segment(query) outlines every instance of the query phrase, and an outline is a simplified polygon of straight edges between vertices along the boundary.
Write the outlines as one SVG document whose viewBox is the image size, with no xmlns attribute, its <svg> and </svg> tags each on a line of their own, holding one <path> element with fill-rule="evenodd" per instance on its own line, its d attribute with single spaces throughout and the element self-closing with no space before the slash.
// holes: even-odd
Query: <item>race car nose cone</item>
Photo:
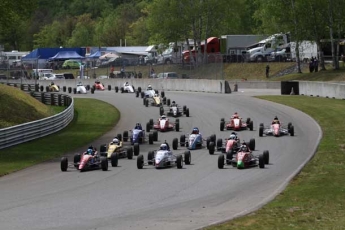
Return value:
<svg viewBox="0 0 345 230">
<path fill-rule="evenodd" d="M 237 168 L 239 169 L 243 169 L 244 168 L 244 164 L 243 161 L 238 161 L 237 164 Z"/>
</svg>

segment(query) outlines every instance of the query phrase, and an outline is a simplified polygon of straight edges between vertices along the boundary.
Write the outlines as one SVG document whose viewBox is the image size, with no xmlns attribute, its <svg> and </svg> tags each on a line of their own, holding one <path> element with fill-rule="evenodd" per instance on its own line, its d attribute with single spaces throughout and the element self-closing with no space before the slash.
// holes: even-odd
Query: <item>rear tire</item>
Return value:
<svg viewBox="0 0 345 230">
<path fill-rule="evenodd" d="M 118 157 L 116 152 L 115 152 L 111 154 L 111 163 L 112 167 L 117 167 L 118 165 Z"/>
<path fill-rule="evenodd" d="M 153 165 L 154 153 L 153 151 L 149 151 L 148 154 L 148 163 L 149 165 Z"/>
<path fill-rule="evenodd" d="M 220 137 L 217 141 L 217 147 L 216 145 L 217 149 L 219 149 L 223 146 L 222 141 L 222 140 Z"/>
<path fill-rule="evenodd" d="M 209 149 L 209 154 L 212 155 L 214 154 L 215 150 L 215 143 L 214 142 L 210 142 L 209 144 L 208 151 Z"/>
<path fill-rule="evenodd" d="M 191 155 L 190 151 L 185 151 L 184 153 L 184 157 L 185 163 L 186 165 L 190 165 L 191 163 Z"/>
<path fill-rule="evenodd" d="M 255 139 L 253 138 L 251 138 L 249 142 L 249 146 L 250 150 L 255 150 Z"/>
<path fill-rule="evenodd" d="M 101 163 L 101 167 L 102 171 L 107 171 L 108 169 L 108 159 L 105 157 L 101 157 L 100 159 Z"/>
<path fill-rule="evenodd" d="M 218 167 L 219 169 L 223 169 L 224 167 L 224 155 L 222 154 L 223 155 L 219 155 L 218 160 Z"/>
<path fill-rule="evenodd" d="M 250 121 L 249 123 L 249 127 L 250 131 L 253 131 L 253 121 Z"/>
<path fill-rule="evenodd" d="M 221 121 L 220 124 L 220 131 L 223 131 L 225 126 L 225 121 Z"/>
<path fill-rule="evenodd" d="M 178 155 L 176 159 L 177 167 L 178 169 L 182 169 L 183 168 L 183 164 L 182 155 Z"/>
<path fill-rule="evenodd" d="M 78 169 L 78 165 L 76 165 L 80 162 L 81 158 L 81 155 L 79 154 L 75 154 L 74 157 L 74 162 L 73 160 L 76 169 L 77 167 Z"/>
<path fill-rule="evenodd" d="M 128 131 L 124 131 L 123 134 L 123 141 L 126 142 L 128 141 Z"/>
<path fill-rule="evenodd" d="M 134 155 L 137 156 L 139 155 L 140 149 L 140 145 L 138 143 L 134 143 L 133 147 L 134 151 Z"/>
<path fill-rule="evenodd" d="M 68 159 L 66 157 L 62 157 L 60 167 L 61 167 L 61 171 L 67 171 L 68 165 Z"/>
<path fill-rule="evenodd" d="M 137 159 L 137 167 L 138 169 L 142 169 L 144 165 L 144 159 L 143 155 L 140 154 Z"/>
<path fill-rule="evenodd" d="M 174 138 L 172 144 L 173 150 L 177 150 L 178 146 L 178 139 L 176 138 Z"/>
<path fill-rule="evenodd" d="M 181 148 L 183 146 L 185 146 L 186 141 L 185 143 L 186 138 L 185 135 L 181 135 L 180 138 L 180 144 Z"/>
<path fill-rule="evenodd" d="M 154 130 L 156 131 L 153 131 L 153 141 L 158 141 L 158 131 Z"/>
<path fill-rule="evenodd" d="M 150 126 L 153 127 L 154 123 L 154 121 L 155 120 L 151 119 L 149 121 Z"/>
<path fill-rule="evenodd" d="M 154 140 L 153 142 L 153 135 L 151 132 L 149 135 L 149 144 L 153 144 Z"/>
<path fill-rule="evenodd" d="M 167 105 L 170 106 L 171 102 L 170 104 L 170 99 L 167 99 Z"/>
<path fill-rule="evenodd" d="M 151 128 L 151 126 L 149 122 L 146 124 L 146 132 L 150 132 Z"/>
<path fill-rule="evenodd" d="M 120 134 L 117 134 L 117 137 L 119 141 L 122 141 L 122 134 L 118 133 Z"/>
<path fill-rule="evenodd" d="M 176 132 L 179 132 L 179 123 L 177 123 L 179 122 L 175 123 L 175 128 Z"/>
<path fill-rule="evenodd" d="M 290 130 L 290 136 L 294 136 L 294 127 L 295 126 L 291 125 Z"/>
<path fill-rule="evenodd" d="M 259 136 L 262 137 L 263 135 L 264 128 L 265 127 L 261 126 L 259 128 Z"/>
<path fill-rule="evenodd" d="M 259 168 L 265 168 L 264 158 L 263 154 L 260 154 L 259 157 Z"/>
<path fill-rule="evenodd" d="M 264 162 L 265 164 L 269 164 L 269 151 L 267 150 L 266 149 L 263 153 Z"/>
<path fill-rule="evenodd" d="M 129 159 L 133 159 L 133 149 L 131 148 L 129 148 L 125 151 L 127 151 L 127 158 Z"/>
<path fill-rule="evenodd" d="M 190 108 L 187 108 L 185 113 L 187 118 L 188 117 L 190 116 L 189 109 Z"/>
</svg>

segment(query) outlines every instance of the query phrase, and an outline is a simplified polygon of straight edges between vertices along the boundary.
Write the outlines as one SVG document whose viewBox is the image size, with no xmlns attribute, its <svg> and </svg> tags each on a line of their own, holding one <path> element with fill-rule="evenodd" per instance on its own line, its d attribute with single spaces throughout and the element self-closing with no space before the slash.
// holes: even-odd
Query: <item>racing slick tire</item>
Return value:
<svg viewBox="0 0 345 230">
<path fill-rule="evenodd" d="M 115 86 L 115 91 L 117 94 L 119 89 L 118 86 Z"/>
<path fill-rule="evenodd" d="M 251 138 L 249 142 L 249 145 L 248 145 L 250 149 L 251 150 L 255 150 L 255 139 L 253 138 Z"/>
<path fill-rule="evenodd" d="M 230 165 L 233 157 L 233 153 L 232 152 L 228 152 L 226 155 L 226 164 L 229 165 Z"/>
<path fill-rule="evenodd" d="M 92 89 L 91 87 L 91 94 L 94 94 L 95 90 L 94 86 Z"/>
<path fill-rule="evenodd" d="M 179 122 L 175 123 L 175 128 L 176 132 L 179 132 Z"/>
<path fill-rule="evenodd" d="M 183 112 L 185 115 L 187 107 L 185 104 L 183 107 Z"/>
<path fill-rule="evenodd" d="M 154 130 L 153 133 L 153 141 L 158 141 L 158 131 Z"/>
<path fill-rule="evenodd" d="M 102 171 L 107 171 L 108 169 L 108 159 L 106 157 L 102 157 L 100 158 L 101 166 Z"/>
<path fill-rule="evenodd" d="M 122 86 L 120 90 L 121 90 L 121 93 L 124 93 L 124 88 Z"/>
<path fill-rule="evenodd" d="M 264 128 L 265 127 L 261 126 L 259 128 L 259 136 L 262 137 L 263 135 Z"/>
<path fill-rule="evenodd" d="M 165 92 L 163 91 L 161 91 L 161 97 L 164 98 L 165 96 Z"/>
<path fill-rule="evenodd" d="M 153 142 L 154 138 L 152 133 L 150 133 L 149 136 L 149 144 L 153 144 L 154 140 Z"/>
<path fill-rule="evenodd" d="M 141 98 L 144 98 L 145 96 L 145 92 L 141 92 Z"/>
<path fill-rule="evenodd" d="M 213 155 L 215 151 L 215 143 L 211 141 L 209 144 L 208 148 L 210 156 L 211 155 Z"/>
<path fill-rule="evenodd" d="M 225 121 L 221 121 L 220 124 L 220 131 L 223 131 L 225 126 Z"/>
<path fill-rule="evenodd" d="M 137 167 L 138 169 L 142 169 L 144 165 L 144 159 L 143 155 L 140 154 L 137 158 Z"/>
<path fill-rule="evenodd" d="M 66 157 L 62 157 L 61 160 L 61 164 L 60 165 L 61 171 L 67 171 L 68 165 L 68 159 Z"/>
<path fill-rule="evenodd" d="M 259 160 L 259 168 L 265 168 L 265 165 L 264 158 L 263 154 L 260 154 L 259 157 L 258 162 Z"/>
<path fill-rule="evenodd" d="M 206 141 L 206 145 L 207 149 L 209 149 L 209 145 L 211 141 L 211 138 L 209 137 L 207 137 Z"/>
<path fill-rule="evenodd" d="M 153 162 L 154 156 L 154 152 L 153 151 L 149 151 L 148 154 L 148 158 L 147 156 L 148 162 L 149 165 L 153 165 L 155 163 Z"/>
<path fill-rule="evenodd" d="M 77 89 L 75 88 L 73 88 L 73 93 L 76 94 L 77 93 Z"/>
<path fill-rule="evenodd" d="M 177 168 L 180 169 L 184 168 L 183 167 L 183 162 L 182 155 L 178 155 L 176 159 Z"/>
<path fill-rule="evenodd" d="M 147 99 L 145 99 L 145 105 L 147 108 L 149 104 L 149 100 Z"/>
<path fill-rule="evenodd" d="M 119 141 L 122 141 L 122 134 L 118 133 L 120 134 L 117 134 L 117 137 Z"/>
<path fill-rule="evenodd" d="M 219 155 L 218 160 L 218 167 L 219 169 L 223 169 L 224 167 L 224 155 L 222 154 L 223 155 Z"/>
<path fill-rule="evenodd" d="M 292 123 L 290 121 L 288 124 L 288 129 L 289 131 L 292 125 Z"/>
<path fill-rule="evenodd" d="M 249 125 L 251 120 L 251 118 L 247 118 L 246 123 L 249 127 Z"/>
<path fill-rule="evenodd" d="M 249 124 L 249 126 L 248 126 L 251 132 L 252 130 L 253 132 L 253 121 L 250 121 Z"/>
<path fill-rule="evenodd" d="M 138 87 L 138 92 L 141 93 L 142 89 L 141 87 Z"/>
<path fill-rule="evenodd" d="M 164 105 L 166 105 L 166 99 L 165 96 L 162 100 Z"/>
<path fill-rule="evenodd" d="M 216 143 L 216 135 L 214 134 L 210 136 L 212 142 Z"/>
<path fill-rule="evenodd" d="M 292 124 L 289 131 L 290 135 L 290 136 L 294 136 L 294 127 Z"/>
<path fill-rule="evenodd" d="M 108 85 L 108 91 L 111 91 L 111 85 Z"/>
<path fill-rule="evenodd" d="M 126 142 L 128 141 L 129 134 L 128 136 L 128 131 L 124 131 L 123 134 L 123 141 Z"/>
<path fill-rule="evenodd" d="M 167 99 L 167 104 L 169 107 L 171 103 L 170 99 Z"/>
<path fill-rule="evenodd" d="M 111 166 L 113 167 L 117 167 L 118 165 L 118 157 L 116 152 L 113 152 L 111 155 L 110 162 L 111 160 Z"/>
<path fill-rule="evenodd" d="M 222 140 L 220 137 L 217 141 L 217 146 L 216 144 L 217 150 L 221 149 L 221 148 L 223 144 L 222 145 Z"/>
<path fill-rule="evenodd" d="M 185 151 L 184 154 L 184 161 L 186 165 L 190 165 L 191 163 L 191 152 L 189 151 Z"/>
<path fill-rule="evenodd" d="M 139 93 L 140 92 L 136 91 L 136 97 L 139 97 Z"/>
<path fill-rule="evenodd" d="M 131 147 L 126 149 L 127 158 L 129 159 L 133 159 L 133 150 Z"/>
<path fill-rule="evenodd" d="M 266 149 L 263 153 L 264 162 L 265 164 L 269 164 L 269 151 L 267 150 Z"/>
<path fill-rule="evenodd" d="M 150 132 L 151 128 L 150 122 L 149 121 L 146 125 L 146 132 Z"/>
<path fill-rule="evenodd" d="M 164 113 L 164 109 L 165 108 L 161 107 L 159 109 L 160 116 L 162 116 Z"/>
<path fill-rule="evenodd" d="M 140 145 L 138 143 L 134 143 L 133 148 L 134 152 L 134 156 L 138 156 L 140 151 Z"/>
<path fill-rule="evenodd" d="M 180 138 L 180 145 L 181 147 L 185 146 L 186 140 L 185 142 L 186 138 L 185 135 L 181 135 Z"/>
<path fill-rule="evenodd" d="M 172 142 L 172 144 L 173 150 L 177 150 L 178 146 L 178 139 L 176 138 L 174 138 Z"/>
<path fill-rule="evenodd" d="M 187 118 L 188 116 L 189 118 L 189 108 L 187 108 L 185 113 Z"/>
<path fill-rule="evenodd" d="M 101 156 L 105 156 L 106 158 L 107 154 L 107 145 L 106 144 L 102 144 L 100 147 L 100 154 Z"/>
<path fill-rule="evenodd" d="M 149 121 L 150 126 L 153 127 L 154 123 L 154 121 L 155 120 L 151 119 Z"/>
<path fill-rule="evenodd" d="M 76 154 L 75 153 L 74 158 L 73 160 L 75 161 L 73 161 L 76 168 L 78 168 L 77 164 L 79 163 L 81 159 L 81 155 L 80 154 Z"/>
</svg>

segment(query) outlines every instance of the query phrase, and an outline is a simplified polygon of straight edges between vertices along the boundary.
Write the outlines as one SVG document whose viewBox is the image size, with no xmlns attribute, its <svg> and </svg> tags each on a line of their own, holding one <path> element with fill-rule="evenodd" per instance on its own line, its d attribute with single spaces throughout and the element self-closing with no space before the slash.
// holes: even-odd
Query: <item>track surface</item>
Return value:
<svg viewBox="0 0 345 230">
<path fill-rule="evenodd" d="M 228 166 L 222 170 L 217 169 L 218 153 L 212 156 L 205 149 L 192 151 L 192 165 L 184 165 L 184 169 L 180 170 L 175 168 L 157 170 L 151 167 L 141 170 L 136 169 L 136 160 L 121 159 L 117 168 L 109 167 L 110 171 L 104 172 L 99 170 L 82 173 L 72 170 L 61 173 L 59 159 L 32 167 L 10 175 L 0 178 L 0 229 L 32 230 L 49 229 L 81 229 L 194 229 L 227 219 L 261 205 L 269 200 L 283 187 L 287 180 L 314 152 L 321 134 L 319 126 L 308 116 L 294 109 L 250 97 L 254 94 L 279 94 L 276 90 L 265 91 L 249 90 L 228 95 L 218 94 L 178 92 L 166 92 L 166 96 L 190 108 L 191 118 L 180 117 L 181 132 L 159 133 L 159 142 L 152 145 L 142 145 L 140 150 L 146 159 L 148 150 L 155 150 L 164 139 L 171 143 L 172 139 L 190 131 L 196 125 L 205 137 L 215 133 L 219 139 L 229 137 L 230 131 L 219 132 L 219 122 L 222 117 L 228 119 L 235 110 L 244 118 L 251 117 L 254 122 L 255 131 L 238 131 L 241 140 L 256 139 L 256 154 L 262 153 L 266 149 L 270 151 L 270 164 L 264 169 L 257 168 L 238 170 Z M 93 143 L 98 148 L 100 144 L 107 143 L 116 134 L 132 128 L 136 122 L 141 122 L 144 126 L 150 118 L 158 119 L 159 111 L 156 107 L 144 107 L 141 99 L 135 98 L 133 94 L 116 94 L 112 92 L 96 92 L 94 96 L 90 94 L 81 97 L 95 97 L 113 104 L 121 111 L 121 121 L 112 131 Z M 283 123 L 292 122 L 295 128 L 295 137 L 285 136 L 279 138 L 258 136 L 258 126 L 262 121 L 267 125 L 276 114 Z M 185 149 L 181 147 L 173 153 L 182 153 Z M 77 151 L 83 151 L 86 147 Z"/>
</svg>

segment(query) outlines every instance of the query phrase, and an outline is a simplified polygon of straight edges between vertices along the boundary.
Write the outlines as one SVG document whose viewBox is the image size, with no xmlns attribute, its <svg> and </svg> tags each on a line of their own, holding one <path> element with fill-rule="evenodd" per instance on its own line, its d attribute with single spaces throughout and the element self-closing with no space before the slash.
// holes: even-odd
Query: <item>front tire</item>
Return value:
<svg viewBox="0 0 345 230">
<path fill-rule="evenodd" d="M 68 165 L 68 159 L 66 157 L 62 157 L 60 167 L 62 172 L 63 171 L 67 171 Z"/>
<path fill-rule="evenodd" d="M 189 151 L 185 151 L 184 153 L 184 157 L 185 163 L 186 165 L 190 165 L 191 163 L 191 152 Z"/>
<path fill-rule="evenodd" d="M 182 155 L 178 155 L 176 160 L 177 166 L 178 169 L 182 169 L 183 167 L 183 162 Z"/>
<path fill-rule="evenodd" d="M 212 155 L 214 154 L 215 150 L 215 143 L 214 142 L 210 142 L 209 144 L 208 151 L 209 149 L 209 154 Z"/>
<path fill-rule="evenodd" d="M 140 151 L 140 147 L 138 143 L 134 143 L 133 147 L 134 151 L 134 155 L 137 156 L 138 156 Z"/>
<path fill-rule="evenodd" d="M 113 152 L 111 155 L 111 163 L 112 167 L 117 167 L 118 165 L 118 157 L 116 152 Z"/>
<path fill-rule="evenodd" d="M 259 157 L 259 168 L 265 168 L 265 165 L 264 158 L 263 154 L 260 154 Z"/>
<path fill-rule="evenodd" d="M 126 151 L 127 155 L 128 160 L 129 159 L 133 159 L 133 149 L 132 148 L 128 148 Z"/>
<path fill-rule="evenodd" d="M 178 139 L 176 138 L 174 138 L 172 144 L 173 150 L 177 150 L 178 146 Z"/>
<path fill-rule="evenodd" d="M 219 155 L 218 160 L 218 167 L 219 169 L 223 169 L 224 167 L 224 155 L 222 154 L 223 155 Z"/>
<path fill-rule="evenodd" d="M 266 149 L 263 153 L 264 162 L 265 164 L 269 164 L 269 151 L 267 150 Z"/>
<path fill-rule="evenodd" d="M 143 169 L 144 163 L 144 159 L 143 155 L 140 154 L 137 159 L 137 168 L 139 169 Z"/>
</svg>

